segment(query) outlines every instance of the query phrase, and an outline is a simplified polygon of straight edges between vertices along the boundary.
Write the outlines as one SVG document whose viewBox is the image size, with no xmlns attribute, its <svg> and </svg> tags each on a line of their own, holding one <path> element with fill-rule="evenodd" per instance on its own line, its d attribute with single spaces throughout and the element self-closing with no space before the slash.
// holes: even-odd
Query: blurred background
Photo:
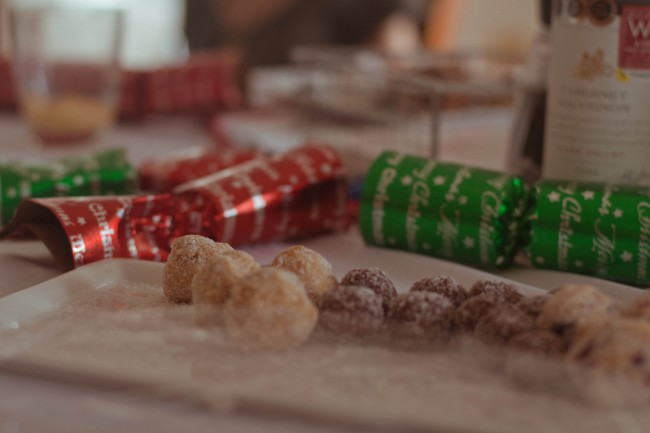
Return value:
<svg viewBox="0 0 650 433">
<path fill-rule="evenodd" d="M 12 80 L 10 10 L 40 7 L 74 7 L 119 9 L 125 14 L 119 54 L 122 71 L 115 119 L 122 125 L 171 115 L 200 119 L 219 146 L 224 144 L 280 152 L 306 141 L 328 142 L 341 152 L 352 172 L 362 174 L 380 150 L 396 148 L 418 155 L 498 169 L 508 168 L 511 151 L 526 146 L 527 137 L 540 135 L 529 127 L 540 105 L 528 95 L 542 90 L 522 89 L 536 79 L 524 75 L 540 39 L 539 0 L 57 0 L 0 0 L 0 110 L 17 111 L 20 107 Z M 48 124 L 59 122 L 61 110 L 55 104 L 44 113 Z M 63 101 L 77 123 L 76 111 L 88 112 L 86 105 Z M 75 43 L 82 43 L 72 29 L 63 29 Z M 537 61 L 535 76 L 543 77 L 543 61 Z M 55 42 L 48 40 L 48 49 L 56 51 Z M 83 80 L 71 75 L 72 85 Z M 539 154 L 539 146 L 534 143 L 532 153 Z"/>
<path fill-rule="evenodd" d="M 132 68 L 149 68 L 177 60 L 187 46 L 183 33 L 185 14 L 185 0 L 24 0 L 0 0 L 0 46 L 3 53 L 9 54 L 11 45 L 9 23 L 9 9 L 14 8 L 57 7 L 102 7 L 123 9 L 126 13 L 126 27 L 122 49 L 122 62 L 125 67 Z"/>
<path fill-rule="evenodd" d="M 375 43 L 391 49 L 408 49 L 420 44 L 430 49 L 493 49 L 523 55 L 529 47 L 537 26 L 535 0 L 287 0 L 18 0 L 0 0 L 0 48 L 4 54 L 9 51 L 8 11 L 9 7 L 60 6 L 81 5 L 85 7 L 107 7 L 123 9 L 127 15 L 127 26 L 122 54 L 124 65 L 131 68 L 143 68 L 152 67 L 182 58 L 191 50 L 232 46 L 245 50 L 249 64 L 276 64 L 288 60 L 288 49 L 293 45 L 316 44 L 346 44 Z"/>
</svg>

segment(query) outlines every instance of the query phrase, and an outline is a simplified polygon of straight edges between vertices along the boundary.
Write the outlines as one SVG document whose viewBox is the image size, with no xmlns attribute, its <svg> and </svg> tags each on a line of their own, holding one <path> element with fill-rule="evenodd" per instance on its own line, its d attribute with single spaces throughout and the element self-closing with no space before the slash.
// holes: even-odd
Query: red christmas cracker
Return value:
<svg viewBox="0 0 650 433">
<path fill-rule="evenodd" d="M 141 120 L 152 114 L 193 114 L 208 113 L 223 109 L 235 108 L 241 105 L 243 97 L 238 85 L 238 78 L 241 67 L 241 57 L 234 52 L 227 50 L 219 50 L 192 54 L 186 62 L 148 70 L 126 70 L 121 73 L 119 112 L 120 120 L 135 121 Z M 92 65 L 74 64 L 63 64 L 57 67 L 50 79 L 56 80 L 58 88 L 68 88 L 75 92 L 91 86 L 101 85 L 101 81 L 95 81 L 84 69 Z M 10 59 L 0 57 L 0 109 L 16 109 L 17 97 L 14 86 Z M 95 80 L 101 80 L 98 74 Z"/>
<path fill-rule="evenodd" d="M 145 91 L 146 85 L 150 72 L 142 71 L 128 71 L 122 71 L 121 80 L 119 106 L 119 114 L 120 120 L 131 121 L 139 121 L 144 119 L 147 114 L 147 107 L 145 101 Z"/>
<path fill-rule="evenodd" d="M 20 205 L 14 217 L 0 235 L 5 236 L 25 225 L 44 241 L 64 270 L 100 260 L 111 258 L 132 258 L 160 261 L 166 260 L 173 240 L 185 234 L 198 234 L 235 245 L 295 239 L 343 229 L 348 226 L 347 201 L 347 188 L 340 156 L 330 147 L 313 145 L 299 148 L 284 154 L 266 158 L 258 158 L 180 186 L 171 193 L 145 196 L 67 198 L 37 199 L 25 201 Z"/>
<path fill-rule="evenodd" d="M 215 173 L 221 170 L 261 156 L 260 152 L 252 150 L 244 150 L 224 148 L 225 149 L 201 150 L 189 153 L 185 151 L 181 152 L 176 155 L 147 161 L 140 165 L 138 169 L 138 175 L 141 190 L 149 192 L 166 192 L 181 184 Z"/>
<path fill-rule="evenodd" d="M 215 109 L 232 108 L 240 105 L 242 97 L 237 84 L 237 77 L 240 65 L 240 58 L 235 53 L 227 51 L 196 53 L 185 64 L 165 66 L 150 73 L 145 82 L 144 97 L 148 112 L 155 113 L 185 113 L 192 112 L 197 113 L 214 111 Z"/>
</svg>

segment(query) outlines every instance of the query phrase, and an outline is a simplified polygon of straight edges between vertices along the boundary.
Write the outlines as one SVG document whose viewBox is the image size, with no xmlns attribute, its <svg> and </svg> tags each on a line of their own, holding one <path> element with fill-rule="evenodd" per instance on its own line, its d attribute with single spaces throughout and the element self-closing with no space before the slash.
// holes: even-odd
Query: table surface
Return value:
<svg viewBox="0 0 650 433">
<path fill-rule="evenodd" d="M 5 370 L 0 363 L 0 389 L 4 395 L 11 394 L 12 399 L 0 398 L 0 432 L 21 432 L 46 431 L 89 431 L 91 426 L 94 431 L 115 431 L 117 426 L 123 432 L 140 431 L 153 420 L 158 431 L 176 431 L 190 426 L 197 431 L 206 431 L 221 427 L 234 431 L 304 431 L 305 425 L 266 419 L 262 421 L 230 414 L 215 414 L 173 402 L 153 400 L 102 390 L 17 374 Z M 190 119 L 162 118 L 135 125 L 120 125 L 103 140 L 99 147 L 124 147 L 135 164 L 151 156 L 190 147 L 211 145 L 212 141 L 208 129 L 198 121 Z M 0 297 L 4 296 L 45 281 L 62 273 L 41 241 L 29 240 L 25 241 L 5 240 L 0 242 Z M 44 151 L 30 147 L 26 127 L 18 117 L 6 114 L 0 116 L 0 159 L 33 158 L 37 157 L 54 158 L 79 150 Z M 473 154 L 486 161 L 484 144 L 477 153 L 450 138 L 447 151 L 454 159 L 471 159 Z M 493 166 L 503 160 L 506 135 L 501 131 L 499 152 L 489 153 L 497 158 L 489 163 Z M 342 428 L 309 425 L 308 431 L 334 431 Z M 457 138 L 465 142 L 468 132 L 466 128 L 459 128 Z"/>
</svg>

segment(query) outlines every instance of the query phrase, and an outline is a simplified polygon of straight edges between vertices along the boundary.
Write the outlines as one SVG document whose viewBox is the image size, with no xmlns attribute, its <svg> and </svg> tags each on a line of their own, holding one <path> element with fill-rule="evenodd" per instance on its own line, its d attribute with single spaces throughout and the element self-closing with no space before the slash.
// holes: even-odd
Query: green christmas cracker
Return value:
<svg viewBox="0 0 650 433">
<path fill-rule="evenodd" d="M 66 196 L 115 195 L 130 194 L 136 192 L 137 174 L 133 166 L 127 160 L 125 151 L 121 149 L 112 149 L 83 157 L 63 159 L 57 161 L 19 162 L 0 161 L 0 226 L 6 224 L 12 216 L 19 203 L 26 198 L 34 198 Z"/>
<path fill-rule="evenodd" d="M 406 250 L 462 262 L 483 267 L 507 267 L 520 247 L 523 216 L 527 207 L 528 190 L 521 178 L 487 170 L 466 167 L 388 151 L 380 155 L 370 169 L 365 180 L 361 199 L 359 221 L 362 234 L 367 244 Z"/>
<path fill-rule="evenodd" d="M 534 186 L 534 205 L 531 209 L 529 237 L 526 249 L 531 262 L 537 267 L 591 275 L 635 285 L 650 285 L 650 188 L 552 181 L 541 181 Z"/>
</svg>

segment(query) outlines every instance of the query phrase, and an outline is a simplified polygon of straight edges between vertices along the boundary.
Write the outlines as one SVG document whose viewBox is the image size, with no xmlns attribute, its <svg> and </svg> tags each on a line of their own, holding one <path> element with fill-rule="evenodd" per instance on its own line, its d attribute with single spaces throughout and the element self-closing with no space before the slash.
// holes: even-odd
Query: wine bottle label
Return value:
<svg viewBox="0 0 650 433">
<path fill-rule="evenodd" d="M 650 185 L 650 77 L 650 2 L 629 2 L 612 0 L 564 0 L 557 2 L 551 30 L 551 50 L 543 170 L 543 178 L 585 181 L 593 181 L 635 185 Z"/>
</svg>

